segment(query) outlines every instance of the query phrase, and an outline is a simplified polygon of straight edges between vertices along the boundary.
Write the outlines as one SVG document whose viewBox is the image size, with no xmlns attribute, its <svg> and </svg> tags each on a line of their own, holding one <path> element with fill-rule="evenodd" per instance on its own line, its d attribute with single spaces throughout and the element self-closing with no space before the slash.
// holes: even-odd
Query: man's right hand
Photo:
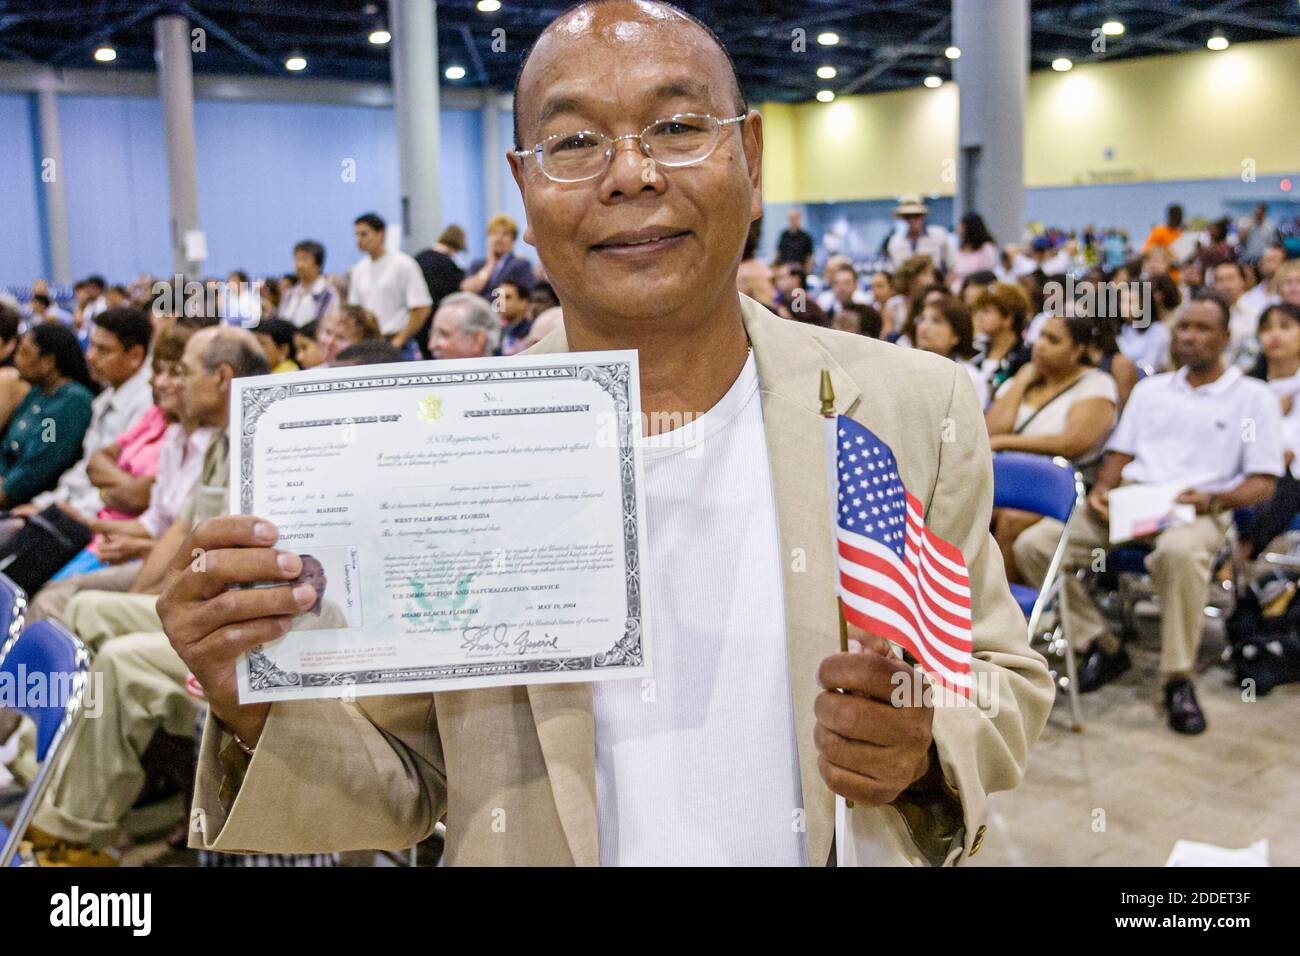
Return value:
<svg viewBox="0 0 1300 956">
<path fill-rule="evenodd" d="M 1086 500 L 1088 506 L 1098 518 L 1105 522 L 1109 522 L 1109 512 L 1108 501 L 1109 489 L 1105 489 L 1095 486 L 1089 493 Z"/>
<path fill-rule="evenodd" d="M 236 662 L 242 653 L 278 638 L 289 629 L 293 616 L 313 606 L 317 597 L 310 584 L 289 585 L 302 571 L 301 559 L 295 553 L 272 548 L 279 531 L 269 522 L 250 515 L 214 517 L 198 524 L 175 555 L 166 574 L 157 610 L 171 645 L 202 686 L 213 714 L 248 745 L 254 747 L 269 714 L 270 704 L 238 704 Z M 283 586 L 231 589 L 230 585 L 277 582 Z"/>
</svg>

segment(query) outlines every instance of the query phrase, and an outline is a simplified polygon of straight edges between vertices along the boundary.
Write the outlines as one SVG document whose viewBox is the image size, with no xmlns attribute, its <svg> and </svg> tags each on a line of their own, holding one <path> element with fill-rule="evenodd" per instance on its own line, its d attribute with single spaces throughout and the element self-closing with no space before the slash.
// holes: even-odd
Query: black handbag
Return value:
<svg viewBox="0 0 1300 956">
<path fill-rule="evenodd" d="M 1257 578 L 1239 593 L 1234 610 L 1225 623 L 1229 644 L 1224 650 L 1223 661 L 1233 672 L 1235 681 L 1240 684 L 1251 681 L 1257 694 L 1262 696 L 1278 685 L 1300 681 L 1300 600 L 1295 572 L 1272 570 Z"/>
<path fill-rule="evenodd" d="M 30 595 L 34 595 L 47 581 L 89 544 L 93 535 L 87 527 L 69 516 L 56 506 L 50 506 L 38 514 L 27 518 L 9 539 L 0 544 L 0 570 Z"/>
</svg>

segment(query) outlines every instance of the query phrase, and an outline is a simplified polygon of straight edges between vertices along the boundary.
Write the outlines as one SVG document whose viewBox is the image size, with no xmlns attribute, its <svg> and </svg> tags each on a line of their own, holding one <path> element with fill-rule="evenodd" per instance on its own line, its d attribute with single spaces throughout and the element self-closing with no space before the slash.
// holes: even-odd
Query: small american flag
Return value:
<svg viewBox="0 0 1300 956">
<path fill-rule="evenodd" d="M 901 646 L 944 687 L 970 697 L 971 601 L 967 568 L 961 551 L 926 528 L 920 502 L 903 486 L 892 450 L 868 429 L 845 416 L 827 417 L 827 447 L 834 472 L 838 588 L 846 621 Z"/>
</svg>

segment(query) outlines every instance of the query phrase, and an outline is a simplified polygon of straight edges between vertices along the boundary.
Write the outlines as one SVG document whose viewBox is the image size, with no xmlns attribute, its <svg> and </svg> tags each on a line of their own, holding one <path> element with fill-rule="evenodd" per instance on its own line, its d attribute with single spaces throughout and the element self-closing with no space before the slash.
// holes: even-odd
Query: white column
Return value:
<svg viewBox="0 0 1300 956">
<path fill-rule="evenodd" d="M 980 214 L 999 243 L 1018 242 L 1024 227 L 1023 133 L 1029 46 L 1029 21 L 1028 0 L 952 0 L 953 42 L 962 52 L 953 69 L 959 92 L 959 144 L 956 218 L 973 211 Z"/>
<path fill-rule="evenodd" d="M 391 65 L 399 154 L 402 229 L 401 248 L 411 253 L 432 243 L 440 230 L 439 152 L 440 148 L 440 102 L 436 15 L 436 3 L 432 0 L 389 0 L 389 20 L 392 37 Z"/>
<path fill-rule="evenodd" d="M 193 85 L 189 24 L 183 16 L 165 14 L 154 21 L 159 93 L 163 108 L 163 124 L 165 133 L 174 270 L 188 277 L 201 277 L 206 252 L 199 249 L 187 249 L 186 237 L 200 231 L 198 204 Z M 191 259 L 190 252 L 198 253 Z"/>
<path fill-rule="evenodd" d="M 39 90 L 37 95 L 41 183 L 46 232 L 46 255 L 52 283 L 64 285 L 72 282 L 63 158 L 58 113 L 57 95 L 53 89 L 47 87 Z"/>
</svg>

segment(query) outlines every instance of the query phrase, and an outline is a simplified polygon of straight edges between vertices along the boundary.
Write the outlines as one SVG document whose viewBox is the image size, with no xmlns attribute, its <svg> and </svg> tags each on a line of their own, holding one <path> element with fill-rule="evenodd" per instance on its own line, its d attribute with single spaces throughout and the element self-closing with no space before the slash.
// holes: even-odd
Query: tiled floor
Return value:
<svg viewBox="0 0 1300 956">
<path fill-rule="evenodd" d="M 1300 684 L 1280 687 L 1252 702 L 1243 702 L 1241 688 L 1229 684 L 1229 671 L 1213 663 L 1199 677 L 1196 690 L 1209 722 L 1205 734 L 1185 738 L 1167 729 L 1160 705 L 1157 666 L 1158 640 L 1144 625 L 1142 639 L 1129 647 L 1135 667 L 1118 681 L 1083 698 L 1085 733 L 1070 732 L 1065 701 L 1059 699 L 1052 720 L 1032 751 L 1026 780 L 1016 790 L 991 796 L 986 841 L 971 866 L 1028 865 L 1163 865 L 1178 838 L 1238 849 L 1268 837 L 1271 864 L 1300 866 Z M 1207 626 L 1201 661 L 1215 660 L 1223 645 L 1220 628 L 1212 623 Z"/>
</svg>

